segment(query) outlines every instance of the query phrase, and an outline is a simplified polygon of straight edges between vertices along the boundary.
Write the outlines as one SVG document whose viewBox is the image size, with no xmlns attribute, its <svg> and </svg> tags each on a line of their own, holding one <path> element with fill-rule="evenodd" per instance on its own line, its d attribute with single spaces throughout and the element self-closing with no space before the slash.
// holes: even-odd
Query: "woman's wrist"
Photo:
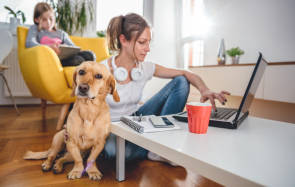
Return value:
<svg viewBox="0 0 295 187">
<path fill-rule="evenodd" d="M 210 89 L 205 86 L 201 87 L 200 86 L 199 90 L 202 96 L 205 92 L 206 92 L 210 90 Z"/>
<path fill-rule="evenodd" d="M 193 73 L 188 71 L 184 71 L 184 74 L 185 76 L 190 82 L 192 84 L 197 88 L 202 95 L 204 95 L 202 94 L 210 90 L 205 84 L 201 78 L 197 75 Z"/>
</svg>

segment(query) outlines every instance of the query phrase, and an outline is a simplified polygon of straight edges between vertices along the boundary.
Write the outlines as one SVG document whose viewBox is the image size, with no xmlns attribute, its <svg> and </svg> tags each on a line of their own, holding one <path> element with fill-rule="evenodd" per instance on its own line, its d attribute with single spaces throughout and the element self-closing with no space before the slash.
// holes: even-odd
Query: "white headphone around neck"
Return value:
<svg viewBox="0 0 295 187">
<path fill-rule="evenodd" d="M 111 62 L 114 73 L 114 76 L 117 81 L 121 81 L 122 82 L 126 80 L 128 76 L 128 72 L 125 68 L 121 67 L 117 67 L 115 63 L 115 56 L 113 56 Z M 132 80 L 137 81 L 141 80 L 143 76 L 143 72 L 141 68 L 136 67 L 131 70 L 131 76 Z"/>
</svg>

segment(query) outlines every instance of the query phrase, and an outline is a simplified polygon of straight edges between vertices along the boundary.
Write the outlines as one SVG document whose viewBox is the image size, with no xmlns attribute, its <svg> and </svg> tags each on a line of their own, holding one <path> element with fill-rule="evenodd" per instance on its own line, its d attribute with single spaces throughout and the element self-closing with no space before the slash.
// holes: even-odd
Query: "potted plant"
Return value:
<svg viewBox="0 0 295 187">
<path fill-rule="evenodd" d="M 234 48 L 232 48 L 226 51 L 228 55 L 232 58 L 232 64 L 238 64 L 239 62 L 239 60 L 240 56 L 244 54 L 244 51 L 238 47 Z"/>
<path fill-rule="evenodd" d="M 84 32 L 89 23 L 93 21 L 94 13 L 93 5 L 92 0 L 82 0 L 78 1 L 62 0 L 57 1 L 57 2 L 53 0 L 49 0 L 52 7 L 56 13 L 56 20 L 58 27 L 66 32 L 71 35 L 75 33 L 79 33 L 79 34 L 83 35 Z"/>
<path fill-rule="evenodd" d="M 20 23 L 21 25 L 21 20 L 23 25 L 24 24 L 26 20 L 26 18 L 24 12 L 20 10 L 15 11 L 11 8 L 7 6 L 4 6 L 5 9 L 8 10 L 9 13 L 8 14 L 13 16 L 11 17 L 10 18 L 10 30 L 14 33 L 16 32 L 16 28 Z"/>
<path fill-rule="evenodd" d="M 12 10 L 10 7 L 6 6 L 3 7 L 10 12 L 8 13 L 14 16 L 11 18 L 14 18 L 20 20 L 19 17 L 21 17 L 22 23 L 23 24 L 25 23 L 26 19 L 24 12 L 20 10 L 16 11 Z"/>
<path fill-rule="evenodd" d="M 98 31 L 96 33 L 97 36 L 102 38 L 106 37 L 106 31 L 102 30 Z"/>
</svg>

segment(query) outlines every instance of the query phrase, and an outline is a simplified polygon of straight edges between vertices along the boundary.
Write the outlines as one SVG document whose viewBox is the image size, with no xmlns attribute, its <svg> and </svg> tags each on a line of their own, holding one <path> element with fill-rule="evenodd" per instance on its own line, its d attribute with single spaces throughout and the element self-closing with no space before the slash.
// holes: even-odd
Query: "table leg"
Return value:
<svg viewBox="0 0 295 187">
<path fill-rule="evenodd" d="M 116 178 L 118 181 L 122 181 L 125 180 L 125 139 L 122 138 L 118 136 L 116 136 Z"/>
</svg>

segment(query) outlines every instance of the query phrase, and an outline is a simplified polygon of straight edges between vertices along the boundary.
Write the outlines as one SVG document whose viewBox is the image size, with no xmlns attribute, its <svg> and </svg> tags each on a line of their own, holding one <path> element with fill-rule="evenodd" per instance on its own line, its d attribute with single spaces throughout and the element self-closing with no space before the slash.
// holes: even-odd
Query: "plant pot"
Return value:
<svg viewBox="0 0 295 187">
<path fill-rule="evenodd" d="M 14 17 L 10 17 L 10 23 L 9 28 L 11 32 L 11 33 L 16 34 L 16 29 L 19 24 L 20 26 L 20 19 Z"/>
<path fill-rule="evenodd" d="M 240 56 L 236 55 L 237 56 L 232 57 L 232 64 L 239 64 L 239 60 Z"/>
</svg>

